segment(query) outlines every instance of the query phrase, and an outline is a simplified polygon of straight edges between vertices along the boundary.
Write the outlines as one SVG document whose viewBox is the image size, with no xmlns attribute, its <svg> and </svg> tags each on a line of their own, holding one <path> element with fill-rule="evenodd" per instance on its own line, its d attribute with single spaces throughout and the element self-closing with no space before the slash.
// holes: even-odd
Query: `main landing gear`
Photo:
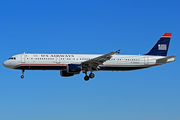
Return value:
<svg viewBox="0 0 180 120">
<path fill-rule="evenodd" d="M 21 77 L 23 80 L 24 76 L 24 70 L 23 68 Z"/>
<path fill-rule="evenodd" d="M 87 72 L 85 72 L 85 75 L 84 80 L 87 81 L 90 79 L 88 78 L 94 78 L 95 76 L 95 74 L 91 72 L 88 77 Z"/>
</svg>

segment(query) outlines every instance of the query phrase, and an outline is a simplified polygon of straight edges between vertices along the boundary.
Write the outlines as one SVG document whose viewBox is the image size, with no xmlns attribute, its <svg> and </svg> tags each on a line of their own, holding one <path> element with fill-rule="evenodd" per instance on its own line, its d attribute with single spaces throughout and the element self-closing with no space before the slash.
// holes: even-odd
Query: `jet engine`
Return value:
<svg viewBox="0 0 180 120">
<path fill-rule="evenodd" d="M 68 64 L 67 67 L 67 73 L 75 74 L 79 74 L 82 69 L 81 65 L 79 64 Z"/>
<path fill-rule="evenodd" d="M 64 77 L 68 77 L 72 76 L 76 74 L 79 74 L 82 69 L 81 65 L 79 64 L 69 64 L 68 63 L 67 68 L 66 70 L 62 70 L 60 71 L 60 75 Z"/>
<path fill-rule="evenodd" d="M 67 71 L 61 70 L 60 73 L 61 76 L 64 77 L 69 77 L 75 75 L 72 73 L 67 73 Z"/>
</svg>

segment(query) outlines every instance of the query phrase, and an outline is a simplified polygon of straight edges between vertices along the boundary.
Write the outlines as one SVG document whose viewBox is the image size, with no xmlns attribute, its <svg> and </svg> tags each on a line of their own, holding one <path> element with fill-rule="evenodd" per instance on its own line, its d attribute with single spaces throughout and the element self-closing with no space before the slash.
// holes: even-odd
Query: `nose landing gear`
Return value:
<svg viewBox="0 0 180 120">
<path fill-rule="evenodd" d="M 23 80 L 24 76 L 24 70 L 23 68 L 21 77 Z"/>
</svg>

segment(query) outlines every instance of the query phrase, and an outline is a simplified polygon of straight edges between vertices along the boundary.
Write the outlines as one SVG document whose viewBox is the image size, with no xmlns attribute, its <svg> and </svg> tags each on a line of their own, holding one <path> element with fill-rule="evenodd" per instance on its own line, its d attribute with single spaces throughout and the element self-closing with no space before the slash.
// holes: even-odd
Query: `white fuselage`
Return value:
<svg viewBox="0 0 180 120">
<path fill-rule="evenodd" d="M 26 53 L 22 54 L 15 55 L 11 57 L 3 63 L 3 67 L 4 66 L 11 69 L 18 69 L 22 70 L 22 73 L 21 78 L 24 78 L 24 71 L 27 70 L 60 70 L 60 75 L 64 77 L 67 77 L 72 76 L 81 72 L 85 73 L 85 75 L 84 80 L 88 81 L 90 77 L 91 78 L 94 78 L 95 74 L 91 72 L 96 71 L 104 70 L 109 71 L 121 71 L 134 70 L 146 68 L 159 65 L 168 63 L 176 60 L 173 58 L 177 56 L 176 55 L 170 56 L 167 57 L 167 53 L 171 36 L 172 33 L 164 33 L 163 35 L 152 48 L 149 52 L 144 55 L 117 55 L 115 54 L 120 52 L 120 50 L 110 52 L 110 53 L 105 54 L 101 55 L 83 54 L 24 54 Z M 87 75 L 87 73 L 89 70 L 91 74 Z"/>
<path fill-rule="evenodd" d="M 67 64 L 71 64 L 73 63 L 80 64 L 85 61 L 95 58 L 102 55 L 81 54 L 19 54 L 13 56 L 8 60 L 6 60 L 3 64 L 5 67 L 13 69 L 36 70 L 62 70 L 66 69 Z M 98 70 L 123 70 L 121 71 L 129 70 L 133 70 L 150 67 L 162 64 L 166 64 L 164 63 L 157 63 L 157 61 L 155 60 L 159 59 L 164 58 L 163 56 L 159 56 L 141 55 L 112 55 L 112 59 L 108 60 L 102 64 L 99 65 L 100 69 Z M 174 58 L 172 58 L 167 61 L 168 62 L 174 61 Z"/>
</svg>

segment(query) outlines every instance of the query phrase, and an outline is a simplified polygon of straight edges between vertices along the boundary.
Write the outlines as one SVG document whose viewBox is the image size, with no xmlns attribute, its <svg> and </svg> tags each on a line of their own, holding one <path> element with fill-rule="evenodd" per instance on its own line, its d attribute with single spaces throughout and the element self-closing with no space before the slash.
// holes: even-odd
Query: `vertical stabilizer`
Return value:
<svg viewBox="0 0 180 120">
<path fill-rule="evenodd" d="M 157 42 L 150 51 L 146 54 L 144 55 L 148 55 L 163 56 L 167 56 L 167 54 L 169 46 L 170 40 L 172 33 L 164 33 L 163 35 Z"/>
</svg>

